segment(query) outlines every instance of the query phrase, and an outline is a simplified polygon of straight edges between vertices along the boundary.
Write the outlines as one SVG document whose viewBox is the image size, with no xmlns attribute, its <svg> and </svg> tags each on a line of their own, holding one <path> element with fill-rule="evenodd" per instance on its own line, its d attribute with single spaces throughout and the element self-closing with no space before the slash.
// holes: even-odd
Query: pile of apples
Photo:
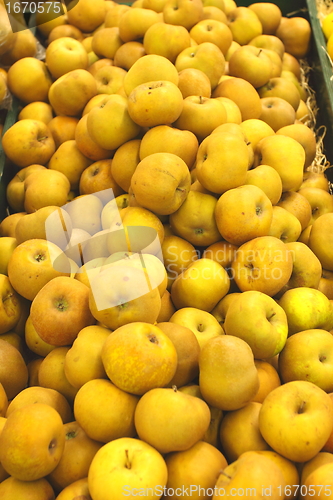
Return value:
<svg viewBox="0 0 333 500">
<path fill-rule="evenodd" d="M 299 62 L 309 54 L 312 27 L 304 17 L 283 17 L 278 5 L 266 1 L 238 7 L 234 0 L 136 0 L 130 7 L 110 0 L 81 0 L 62 15 L 37 14 L 37 34 L 46 49 L 45 60 L 36 57 L 37 41 L 29 30 L 16 33 L 0 56 L 1 73 L 10 93 L 22 103 L 17 122 L 3 134 L 2 143 L 11 179 L 7 187 L 8 214 L 0 225 L 0 500 L 117 500 L 128 496 L 214 498 L 229 496 L 280 499 L 333 497 L 333 199 L 325 173 L 314 173 L 317 145 Z"/>
</svg>

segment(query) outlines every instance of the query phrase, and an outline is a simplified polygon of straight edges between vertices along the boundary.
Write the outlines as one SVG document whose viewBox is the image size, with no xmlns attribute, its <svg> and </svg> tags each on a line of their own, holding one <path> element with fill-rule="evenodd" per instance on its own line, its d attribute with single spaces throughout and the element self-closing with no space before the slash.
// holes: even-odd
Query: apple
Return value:
<svg viewBox="0 0 333 500">
<path fill-rule="evenodd" d="M 174 64 L 178 72 L 179 72 L 187 68 L 194 68 L 203 71 L 208 77 L 210 81 L 212 90 L 218 85 L 219 81 L 225 70 L 225 59 L 224 55 L 218 46 L 211 42 L 203 42 L 194 46 L 188 47 L 179 53 Z"/>
<path fill-rule="evenodd" d="M 281 206 L 275 205 L 273 208 L 273 215 L 271 224 L 268 233 L 268 235 L 276 237 L 282 240 L 284 243 L 297 241 L 302 231 L 301 223 L 297 217 L 292 213 L 286 209 Z"/>
<path fill-rule="evenodd" d="M 57 115 L 64 115 L 68 116 L 79 117 L 88 102 L 97 92 L 97 84 L 94 78 L 88 70 L 84 69 L 76 69 L 66 73 L 55 80 L 50 87 L 48 95 L 49 101 L 54 110 Z"/>
<path fill-rule="evenodd" d="M 215 217 L 217 225 L 223 239 L 234 245 L 238 246 L 254 238 L 268 235 L 272 221 L 273 209 L 271 202 L 264 192 L 256 186 L 252 185 L 243 185 L 233 189 L 230 189 L 221 195 L 217 202 L 215 210 Z"/>
<path fill-rule="evenodd" d="M 333 257 L 331 251 L 332 246 L 331 243 L 332 233 L 331 228 L 333 225 L 333 213 L 328 213 L 320 216 L 313 222 L 309 238 L 309 247 L 319 259 L 321 263 L 323 268 L 329 271 L 333 271 Z M 326 235 L 325 244 L 323 238 L 325 233 Z"/>
<path fill-rule="evenodd" d="M 59 276 L 49 281 L 37 294 L 32 301 L 30 313 L 31 321 L 39 336 L 46 342 L 52 345 L 59 346 L 66 346 L 72 344 L 81 329 L 87 326 L 94 324 L 95 320 L 88 307 L 88 302 L 89 288 L 84 284 L 65 276 Z M 59 326 L 60 322 L 63 322 L 61 329 Z"/>
<path fill-rule="evenodd" d="M 290 81 L 285 78 L 281 77 L 275 77 L 269 79 L 264 85 L 258 88 L 258 92 L 261 98 L 275 97 L 279 97 L 285 100 L 297 111 L 300 101 L 300 96 L 298 91 L 294 84 Z M 279 133 L 283 134 L 283 130 Z"/>
<path fill-rule="evenodd" d="M 282 384 L 268 394 L 263 402 L 259 415 L 259 429 L 263 437 L 273 450 L 290 460 L 297 462 L 305 462 L 312 459 L 321 450 L 331 433 L 333 422 L 332 418 L 333 406 L 330 396 L 319 387 L 311 382 L 302 380 L 297 380 Z"/>
<path fill-rule="evenodd" d="M 135 62 L 143 56 L 147 54 L 142 43 L 138 41 L 128 41 L 130 42 L 123 43 L 117 50 L 114 56 L 113 60 L 113 64 L 118 67 L 122 68 L 128 71 Z M 99 60 L 103 61 L 104 59 Z"/>
<path fill-rule="evenodd" d="M 286 289 L 291 288 L 296 288 L 301 286 L 305 286 L 311 288 L 319 289 L 321 278 L 323 272 L 321 264 L 319 260 L 311 249 L 305 244 L 299 241 L 286 243 L 287 248 L 290 250 L 293 256 L 293 271 L 290 279 L 286 285 Z"/>
<path fill-rule="evenodd" d="M 249 5 L 249 8 L 255 12 L 259 18 L 262 25 L 263 30 L 263 34 L 274 35 L 279 25 L 281 20 L 282 14 L 280 7 L 276 4 L 272 2 L 256 2 Z"/>
<path fill-rule="evenodd" d="M 260 119 L 267 123 L 275 132 L 281 128 L 295 123 L 296 116 L 296 112 L 292 105 L 288 101 L 280 97 L 274 96 L 272 97 L 261 97 L 261 103 L 262 111 L 260 117 Z"/>
<path fill-rule="evenodd" d="M 48 46 L 46 50 L 45 60 L 49 71 L 54 79 L 56 79 L 70 71 L 78 69 L 87 69 L 88 65 L 88 55 L 81 42 L 70 37 L 61 37 L 51 42 Z"/>
<path fill-rule="evenodd" d="M 229 60 L 229 75 L 236 77 L 243 78 L 253 85 L 253 87 L 257 88 L 260 96 L 259 88 L 267 84 L 271 77 L 272 68 L 272 64 L 270 59 L 262 49 L 249 44 L 243 45 L 232 54 Z"/>
<path fill-rule="evenodd" d="M 327 498 L 332 498 L 333 486 L 332 477 L 332 473 L 333 467 L 331 463 L 327 463 L 320 466 L 311 472 L 306 478 L 303 483 L 306 492 L 304 496 L 305 499 L 308 500 L 312 494 L 316 495 L 319 498 L 323 498 L 324 495 Z"/>
<path fill-rule="evenodd" d="M 68 3 L 67 14 L 68 22 L 75 26 L 83 32 L 88 33 L 93 31 L 99 26 L 103 23 L 105 16 L 105 5 L 104 0 L 97 0 L 93 7 L 88 0 L 84 0 L 77 3 L 75 0 Z"/>
<path fill-rule="evenodd" d="M 221 81 L 213 90 L 212 97 L 227 97 L 234 101 L 238 106 L 241 112 L 243 122 L 248 119 L 259 119 L 262 111 L 260 98 L 256 90 L 250 82 L 242 78 L 236 77 L 231 77 Z"/>
<path fill-rule="evenodd" d="M 181 114 L 183 109 L 183 96 L 177 85 L 166 80 L 154 81 L 144 83 L 134 88 L 128 96 L 128 112 L 131 119 L 140 126 L 145 127 L 152 127 L 158 125 L 169 125 L 177 120 Z"/>
<path fill-rule="evenodd" d="M 151 9 L 147 8 L 132 8 L 123 12 L 119 19 L 118 27 L 119 31 L 119 37 L 124 43 L 137 40 L 142 41 L 146 32 L 152 25 L 161 21 L 161 17 L 158 13 Z"/>
<path fill-rule="evenodd" d="M 49 90 L 52 84 L 52 78 L 47 68 L 46 63 L 34 57 L 25 57 L 15 62 L 9 69 L 7 75 L 7 83 L 9 91 L 25 104 L 28 104 L 37 101 L 42 101 L 47 102 Z M 27 76 L 22 80 L 22 74 Z"/>
<path fill-rule="evenodd" d="M 207 136 L 200 144 L 197 154 L 196 165 L 197 178 L 202 185 L 204 187 L 213 193 L 221 194 L 230 190 L 238 187 L 245 183 L 246 176 L 248 171 L 249 157 L 248 149 L 245 142 L 244 137 L 238 137 L 234 134 L 229 132 L 217 132 Z M 230 176 L 231 167 L 234 175 Z"/>
<path fill-rule="evenodd" d="M 226 23 L 215 19 L 202 19 L 193 26 L 189 32 L 191 38 L 198 44 L 205 42 L 211 42 L 217 45 L 225 57 L 233 39 L 231 30 Z"/>
<path fill-rule="evenodd" d="M 135 425 L 139 438 L 151 445 L 162 454 L 178 451 L 184 451 L 190 448 L 203 438 L 205 433 L 209 427 L 211 416 L 210 410 L 206 402 L 201 399 L 177 390 L 176 385 L 171 388 L 155 388 L 148 391 L 141 397 L 136 407 L 134 417 Z M 191 422 L 190 426 L 187 420 L 184 416 L 186 411 L 189 411 Z M 163 433 L 160 432 L 160 428 L 164 429 Z"/>
<path fill-rule="evenodd" d="M 191 497 L 197 500 L 203 497 L 207 499 L 211 496 L 207 495 L 202 495 L 203 490 L 208 493 L 213 490 L 218 476 L 221 470 L 226 467 L 227 462 L 223 454 L 217 448 L 206 442 L 199 441 L 188 450 L 169 453 L 165 458 L 168 470 L 168 480 L 166 485 L 167 491 L 173 492 L 180 491 L 191 491 Z M 174 494 L 169 496 L 176 499 L 178 495 Z"/>
<path fill-rule="evenodd" d="M 112 65 L 105 65 L 94 72 L 94 76 L 97 83 L 97 90 L 98 94 L 106 95 L 119 93 L 123 87 L 124 78 L 127 73 L 125 69 Z"/>
<path fill-rule="evenodd" d="M 299 194 L 303 195 L 309 202 L 311 206 L 312 211 L 312 215 L 310 220 L 309 225 L 313 225 L 314 222 L 321 216 L 325 214 L 329 214 L 333 212 L 333 196 L 328 192 L 320 187 L 303 187 L 298 190 Z"/>
<path fill-rule="evenodd" d="M 200 351 L 200 345 L 194 333 L 187 327 L 167 321 L 165 322 L 157 322 L 157 326 L 171 339 L 177 351 L 177 368 L 175 373 L 168 385 L 168 387 L 177 386 L 175 387 L 180 387 L 193 381 L 199 375 L 199 363 L 198 363 Z"/>
<path fill-rule="evenodd" d="M 211 339 L 220 335 L 224 335 L 224 332 L 221 326 L 217 320 L 212 314 L 201 309 L 190 307 L 184 307 L 174 312 L 169 321 L 188 328 L 195 334 L 201 348 Z"/>
<path fill-rule="evenodd" d="M 305 152 L 303 147 L 293 138 L 286 136 L 276 134 L 262 139 L 257 145 L 254 165 L 263 164 L 268 165 L 276 169 L 280 176 L 282 181 L 283 191 L 298 190 L 302 183 L 305 158 Z M 294 165 L 292 169 L 286 166 L 291 164 Z"/>
<path fill-rule="evenodd" d="M 333 283 L 333 272 L 325 269 L 322 269 L 322 274 L 319 281 L 318 290 L 319 290 L 323 293 L 331 300 L 333 299 L 333 287 L 332 289 Z"/>
<path fill-rule="evenodd" d="M 278 355 L 266 361 L 264 360 L 255 360 L 255 365 L 257 369 L 259 378 L 259 387 L 258 391 L 252 400 L 253 401 L 261 403 L 263 402 L 265 398 L 272 390 L 281 385 L 281 381 L 277 370 L 272 363 L 272 359 L 277 359 Z"/>
<path fill-rule="evenodd" d="M 190 46 L 190 34 L 184 26 L 176 25 L 164 22 L 159 22 L 150 26 L 143 37 L 143 46 L 146 54 L 156 54 L 165 57 L 174 63 L 179 53 L 186 48 Z M 166 38 L 168 41 L 167 45 L 165 42 Z"/>
<path fill-rule="evenodd" d="M 310 329 L 301 331 L 292 335 L 288 338 L 282 351 L 279 356 L 279 372 L 283 383 L 289 382 L 293 380 L 306 380 L 313 383 L 328 393 L 332 392 L 332 384 L 328 375 L 331 369 L 330 363 L 333 346 L 333 338 L 330 332 L 319 328 L 317 329 Z"/>
<path fill-rule="evenodd" d="M 34 403 L 17 410 L 8 417 L 0 436 L 1 449 L 0 453 L 2 465 L 13 478 L 25 481 L 32 481 L 45 477 L 56 467 L 60 460 L 65 444 L 65 435 L 63 431 L 63 422 L 58 412 L 49 405 L 41 403 Z M 34 454 L 31 454 L 32 445 L 34 450 Z"/>
<path fill-rule="evenodd" d="M 41 101 L 37 101 L 28 104 L 22 108 L 18 115 L 18 120 L 25 119 L 34 119 L 38 121 L 43 121 L 47 126 L 53 118 L 53 112 L 52 107 L 48 103 Z"/>
<path fill-rule="evenodd" d="M 160 330 L 157 326 L 143 322 L 132 322 L 124 325 L 116 329 L 106 340 L 102 352 L 102 361 L 106 372 L 109 378 L 118 388 L 135 395 L 142 395 L 151 389 L 158 387 L 163 387 L 168 384 L 176 372 L 177 366 L 177 351 L 169 337 Z M 140 366 L 145 367 L 145 372 L 144 376 L 138 368 Z M 159 367 L 158 371 L 155 367 Z"/>
<path fill-rule="evenodd" d="M 55 151 L 56 147 L 51 133 L 47 125 L 43 122 L 32 119 L 22 119 L 13 124 L 4 134 L 2 138 L 2 143 L 5 154 L 13 163 L 22 168 L 27 167 L 33 164 L 44 165 L 48 162 Z"/>
<path fill-rule="evenodd" d="M 53 41 L 59 38 L 64 37 L 70 37 L 81 42 L 83 42 L 85 39 L 83 34 L 82 31 L 75 26 L 68 24 L 64 24 L 54 27 L 52 30 L 49 34 L 47 40 L 47 45 L 48 45 Z"/>
<path fill-rule="evenodd" d="M 225 334 L 235 336 L 240 338 L 247 342 L 250 346 L 256 359 L 261 359 L 270 358 L 281 352 L 285 345 L 288 334 L 288 327 L 287 316 L 283 309 L 274 299 L 263 293 L 256 291 L 245 291 L 237 296 L 231 303 L 227 310 L 224 325 Z M 253 313 L 257 309 L 255 320 Z M 259 324 L 259 318 L 261 318 L 260 327 Z"/>
<path fill-rule="evenodd" d="M 254 363 L 254 359 L 252 351 L 249 345 L 243 340 L 237 337 L 230 335 L 220 335 L 216 337 L 209 339 L 206 344 L 202 347 L 199 359 L 199 382 L 200 390 L 205 401 L 209 404 L 222 410 L 230 411 L 240 409 L 253 399 L 259 388 L 259 379 L 257 370 Z"/>
<path fill-rule="evenodd" d="M 217 201 L 213 195 L 191 190 L 188 194 L 186 199 L 182 205 L 177 211 L 170 215 L 170 222 L 173 233 L 185 239 L 193 245 L 202 246 L 208 246 L 220 240 L 221 236 L 217 227 L 214 214 Z"/>
<path fill-rule="evenodd" d="M 203 4 L 201 0 L 167 0 L 164 6 L 162 11 L 163 15 L 163 21 L 166 23 L 176 25 L 180 25 L 184 27 L 189 31 L 196 23 L 203 19 Z"/>
<path fill-rule="evenodd" d="M 222 449 L 224 454 L 227 459 L 229 464 L 236 461 L 244 453 L 250 451 L 268 450 L 269 446 L 260 434 L 258 422 L 259 413 L 261 408 L 261 403 L 251 401 L 245 406 L 237 410 L 230 411 L 225 414 L 221 422 L 219 430 L 219 435 Z"/>
<path fill-rule="evenodd" d="M 233 36 L 233 40 L 237 42 L 241 45 L 246 45 L 251 40 L 255 37 L 263 33 L 263 28 L 260 20 L 257 14 L 252 10 L 247 7 L 239 6 L 229 12 L 227 16 L 228 20 L 228 25 L 231 30 Z"/>
<path fill-rule="evenodd" d="M 0 240 L 0 274 L 3 275 L 8 275 L 8 263 L 13 252 L 16 247 L 17 247 L 18 243 L 15 237 L 8 237 L 3 236 Z"/>
<path fill-rule="evenodd" d="M 258 451 L 246 451 L 236 460 L 228 465 L 220 474 L 214 489 L 213 500 L 216 500 L 225 496 L 233 496 L 236 491 L 239 498 L 245 499 L 251 495 L 257 495 L 270 496 L 279 500 L 283 494 L 286 483 L 281 467 L 270 458 L 259 454 Z"/>
<path fill-rule="evenodd" d="M 254 168 L 247 171 L 246 177 L 245 184 L 249 185 L 253 185 L 263 190 L 263 191 L 270 200 L 272 205 L 276 205 L 281 198 L 282 190 L 282 181 L 280 176 L 274 168 L 267 165 L 259 165 Z"/>
<path fill-rule="evenodd" d="M 155 54 L 146 54 L 138 59 L 131 67 L 128 71 L 124 81 L 124 89 L 127 95 L 129 95 L 135 87 L 144 83 L 151 81 L 167 80 L 177 85 L 179 80 L 178 71 L 175 67 L 174 64 L 165 57 Z"/>
<path fill-rule="evenodd" d="M 185 307 L 192 307 L 204 310 L 210 313 L 216 305 L 229 291 L 230 285 L 229 277 L 226 270 L 219 264 L 211 259 L 201 258 L 191 263 L 182 273 L 178 275 L 171 287 L 171 298 L 177 309 Z"/>
<path fill-rule="evenodd" d="M 174 126 L 182 130 L 188 130 L 195 134 L 199 142 L 206 138 L 216 128 L 227 121 L 227 116 L 225 108 L 222 102 L 216 99 L 195 95 L 186 97 L 183 101 L 182 109 L 178 117 L 174 123 Z"/>
<path fill-rule="evenodd" d="M 129 140 L 134 139 L 140 131 L 141 127 L 132 120 L 129 114 L 128 107 L 128 102 L 126 98 L 115 93 L 104 98 L 99 106 L 95 107 L 89 111 L 87 121 L 87 130 L 92 139 L 96 142 L 98 146 L 106 150 L 114 150 Z"/>
<path fill-rule="evenodd" d="M 101 443 L 105 443 L 121 437 L 135 437 L 134 416 L 134 412 L 139 399 L 137 396 L 128 393 L 118 388 L 107 379 L 97 377 L 85 382 L 79 389 L 75 397 L 73 409 L 76 420 L 90 438 Z M 99 424 L 96 426 L 96 419 L 99 414 Z"/>
<path fill-rule="evenodd" d="M 322 329 L 330 331 L 333 325 L 333 309 L 332 304 L 328 298 L 323 293 L 316 289 L 307 287 L 297 287 L 286 291 L 278 301 L 279 305 L 285 310 L 288 320 L 289 336 L 301 331 L 311 329 Z"/>
<path fill-rule="evenodd" d="M 75 139 L 75 134 L 76 126 L 80 120 L 78 118 L 66 116 L 56 116 L 47 124 L 50 130 L 54 140 L 57 149 L 60 144 L 68 140 Z"/>
<path fill-rule="evenodd" d="M 296 57 L 298 59 L 304 58 L 309 52 L 311 41 L 311 26 L 309 21 L 303 17 L 296 16 L 290 18 L 282 16 L 280 23 L 275 33 L 275 35 L 281 39 L 285 47 L 285 51 Z"/>
<path fill-rule="evenodd" d="M 178 210 L 186 198 L 190 188 L 191 181 L 188 167 L 182 159 L 173 153 L 154 153 L 149 155 L 139 162 L 131 179 L 131 187 L 134 195 L 138 203 L 145 208 L 162 215 L 168 215 Z"/>
<path fill-rule="evenodd" d="M 123 43 L 119 33 L 119 27 L 104 27 L 94 33 L 92 39 L 91 44 L 91 48 L 94 53 L 100 58 L 105 58 L 113 60 L 116 52 L 122 45 Z"/>
<path fill-rule="evenodd" d="M 175 154 L 183 160 L 191 170 L 195 162 L 198 149 L 198 141 L 195 135 L 191 132 L 187 130 L 180 130 L 172 126 L 166 125 L 160 125 L 147 130 L 140 141 L 133 143 L 133 148 L 135 144 L 139 146 L 139 159 L 142 160 L 151 154 L 163 152 Z M 118 155 L 120 155 L 120 149 L 119 147 L 113 158 L 111 170 L 118 169 L 124 171 L 124 165 L 120 165 L 120 158 L 118 161 Z M 122 145 L 123 150 L 127 149 L 125 145 Z M 186 143 L 186 149 L 182 146 Z M 128 164 L 129 158 L 126 159 Z"/>
<path fill-rule="evenodd" d="M 95 455 L 90 466 L 88 474 L 88 483 L 89 491 L 95 500 L 102 500 L 105 495 L 105 491 L 109 491 L 112 496 L 131 495 L 135 492 L 155 491 L 156 490 L 162 493 L 167 481 L 167 467 L 163 456 L 153 447 L 140 439 L 128 437 L 124 437 L 109 442 L 102 447 Z M 156 495 L 151 495 L 152 498 Z"/>
<path fill-rule="evenodd" d="M 262 292 L 273 297 L 282 289 L 289 280 L 291 276 L 293 267 L 293 259 L 291 253 L 280 239 L 272 236 L 261 236 L 253 239 L 245 243 L 238 248 L 235 258 L 232 264 L 232 275 L 237 285 L 242 292 L 250 290 L 254 290 Z"/>
</svg>

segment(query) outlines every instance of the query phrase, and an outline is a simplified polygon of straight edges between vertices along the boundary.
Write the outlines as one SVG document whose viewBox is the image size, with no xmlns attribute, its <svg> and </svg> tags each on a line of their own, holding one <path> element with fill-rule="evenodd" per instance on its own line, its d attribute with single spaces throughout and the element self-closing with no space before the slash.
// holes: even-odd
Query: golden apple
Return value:
<svg viewBox="0 0 333 500">
<path fill-rule="evenodd" d="M 249 119 L 259 119 L 262 111 L 260 98 L 256 90 L 250 82 L 242 78 L 236 77 L 230 77 L 218 83 L 211 96 L 216 97 L 227 97 L 235 102 L 238 106 L 241 112 L 242 117 L 242 121 Z"/>
<path fill-rule="evenodd" d="M 261 22 L 258 16 L 255 11 L 243 6 L 238 6 L 229 12 L 227 16 L 228 20 L 228 24 L 233 36 L 233 40 L 237 42 L 241 45 L 245 45 L 246 44 L 255 37 L 263 33 L 263 27 Z"/>
<path fill-rule="evenodd" d="M 81 42 L 70 37 L 61 37 L 51 42 L 48 46 L 46 50 L 45 60 L 49 71 L 54 79 L 56 79 L 72 70 L 81 69 L 87 69 L 88 65 L 88 55 Z"/>
<path fill-rule="evenodd" d="M 176 25 L 180 25 L 184 27 L 189 30 L 198 22 L 203 19 L 203 5 L 202 1 L 198 0 L 167 0 L 162 10 L 163 14 L 163 19 L 165 23 Z"/>
<path fill-rule="evenodd" d="M 7 83 L 9 91 L 19 99 L 26 104 L 37 101 L 43 101 L 47 102 L 49 90 L 52 84 L 52 78 L 47 68 L 46 63 L 34 57 L 24 57 L 13 64 L 9 69 L 7 75 Z M 22 75 L 26 75 L 26 77 L 22 79 Z"/>
</svg>

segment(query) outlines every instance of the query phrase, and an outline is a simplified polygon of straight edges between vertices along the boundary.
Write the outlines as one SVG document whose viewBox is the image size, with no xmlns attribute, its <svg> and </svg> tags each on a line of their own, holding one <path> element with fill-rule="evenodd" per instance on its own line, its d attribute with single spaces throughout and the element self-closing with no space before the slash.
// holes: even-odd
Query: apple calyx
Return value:
<svg viewBox="0 0 333 500">
<path fill-rule="evenodd" d="M 57 441 L 56 439 L 52 439 L 49 444 L 48 448 L 50 453 L 53 454 L 57 445 Z"/>
<path fill-rule="evenodd" d="M 199 332 L 203 332 L 204 330 L 203 324 L 201 323 L 199 323 L 198 327 L 197 325 L 197 329 Z"/>
<path fill-rule="evenodd" d="M 150 334 L 149 333 L 148 338 L 150 342 L 155 344 L 159 344 L 159 342 L 155 334 Z"/>
<path fill-rule="evenodd" d="M 125 466 L 127 469 L 131 469 L 131 463 L 129 459 L 129 454 L 127 448 L 125 451 L 126 460 L 125 462 Z"/>
<path fill-rule="evenodd" d="M 34 257 L 37 262 L 41 262 L 41 261 L 45 260 L 45 254 L 43 253 L 39 253 L 34 256 L 36 257 Z"/>
<path fill-rule="evenodd" d="M 304 401 L 303 400 L 298 408 L 297 413 L 300 414 L 304 413 L 305 409 L 306 402 Z"/>
<path fill-rule="evenodd" d="M 65 438 L 66 440 L 70 440 L 76 437 L 77 436 L 77 432 L 74 430 L 72 431 L 70 431 L 65 434 Z"/>
<path fill-rule="evenodd" d="M 67 310 L 69 306 L 68 302 L 67 301 L 63 296 L 62 298 L 56 299 L 54 302 L 54 304 L 56 308 L 59 312 L 63 312 Z"/>
</svg>

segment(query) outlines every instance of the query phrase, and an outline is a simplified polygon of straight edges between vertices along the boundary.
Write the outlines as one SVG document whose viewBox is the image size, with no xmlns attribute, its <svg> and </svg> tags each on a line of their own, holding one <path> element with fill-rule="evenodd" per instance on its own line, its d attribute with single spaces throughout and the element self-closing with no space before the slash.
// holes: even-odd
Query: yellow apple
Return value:
<svg viewBox="0 0 333 500">
<path fill-rule="evenodd" d="M 180 25 L 184 27 L 189 30 L 198 22 L 203 19 L 203 5 L 202 1 L 198 0 L 167 0 L 162 10 L 164 22 L 175 25 Z"/>
<path fill-rule="evenodd" d="M 243 6 L 238 6 L 229 12 L 227 16 L 228 20 L 228 24 L 233 36 L 233 40 L 237 42 L 241 45 L 245 45 L 246 44 L 255 37 L 263 33 L 263 28 L 260 20 L 258 16 L 255 11 Z"/>
<path fill-rule="evenodd" d="M 102 148 L 106 150 L 114 150 L 129 140 L 134 139 L 142 128 L 132 120 L 129 114 L 128 107 L 128 102 L 126 98 L 117 94 L 113 94 L 104 98 L 98 107 L 95 107 L 89 111 L 87 121 L 87 130 L 93 140 Z"/>
<path fill-rule="evenodd" d="M 7 75 L 7 83 L 9 91 L 19 99 L 26 104 L 37 101 L 42 101 L 47 102 L 49 90 L 52 84 L 52 78 L 47 68 L 46 63 L 34 57 L 25 57 L 14 63 L 9 69 Z M 24 78 L 20 77 L 23 74 L 27 76 Z"/>
<path fill-rule="evenodd" d="M 288 101 L 280 97 L 274 96 L 272 97 L 261 97 L 261 104 L 262 109 L 260 119 L 267 123 L 275 132 L 281 128 L 295 123 L 296 116 L 296 112 L 294 108 Z"/>
<path fill-rule="evenodd" d="M 189 33 L 192 39 L 198 44 L 205 42 L 211 42 L 215 44 L 219 47 L 225 57 L 227 52 L 231 45 L 233 39 L 231 31 L 227 24 L 218 20 L 212 19 L 203 19 L 194 25 L 191 29 Z"/>
<path fill-rule="evenodd" d="M 282 41 L 285 47 L 285 51 L 296 57 L 298 59 L 305 57 L 308 53 L 310 48 L 311 32 L 311 26 L 309 21 L 303 17 L 296 16 L 288 18 L 283 16 L 275 33 Z"/>
<path fill-rule="evenodd" d="M 211 96 L 216 97 L 227 97 L 234 101 L 238 106 L 241 112 L 242 117 L 242 121 L 249 119 L 259 119 L 262 111 L 260 98 L 256 90 L 250 82 L 242 78 L 236 77 L 230 77 L 218 83 Z"/>
<path fill-rule="evenodd" d="M 261 236 L 253 239 L 245 243 L 238 248 L 235 258 L 232 264 L 232 275 L 237 285 L 242 292 L 249 290 L 257 290 L 273 297 L 282 289 L 289 280 L 291 276 L 293 267 L 293 260 L 291 252 L 286 248 L 284 243 L 278 238 L 271 236 Z"/>
<path fill-rule="evenodd" d="M 166 80 L 161 80 L 143 83 L 134 88 L 128 96 L 128 112 L 132 120 L 138 125 L 144 127 L 153 127 L 159 125 L 169 125 L 177 120 L 180 116 L 183 110 L 183 96 L 177 85 Z"/>
<path fill-rule="evenodd" d="M 128 96 L 134 88 L 144 83 L 151 81 L 167 80 L 177 85 L 179 80 L 178 71 L 172 63 L 165 57 L 155 54 L 146 54 L 138 59 L 131 67 L 128 71 L 124 79 L 124 90 Z"/>
<path fill-rule="evenodd" d="M 331 238 L 331 233 L 330 229 L 332 225 L 333 218 L 331 213 L 325 214 L 320 217 L 313 223 L 310 235 L 309 242 L 309 246 L 318 258 L 322 264 L 323 268 L 329 271 L 333 271 L 333 261 L 331 251 L 331 246 L 330 242 Z M 326 233 L 325 244 L 323 238 L 324 238 L 324 234 Z"/>
<path fill-rule="evenodd" d="M 229 75 L 236 77 L 243 78 L 256 88 L 264 86 L 271 79 L 272 65 L 271 60 L 264 51 L 259 48 L 258 48 L 248 44 L 243 45 L 232 54 L 229 59 Z"/>
<path fill-rule="evenodd" d="M 253 185 L 258 187 L 263 190 L 263 191 L 270 200 L 272 205 L 276 205 L 281 198 L 282 192 L 282 181 L 280 176 L 276 170 L 268 165 L 259 165 L 254 168 L 247 171 L 246 177 L 245 184 Z"/>
<path fill-rule="evenodd" d="M 68 72 L 58 78 L 53 83 L 50 88 L 48 96 L 51 105 L 57 115 L 62 115 L 79 117 L 88 102 L 97 92 L 97 85 L 93 76 L 85 69 L 77 69 Z"/>
<path fill-rule="evenodd" d="M 195 68 L 201 70 L 209 77 L 211 84 L 211 88 L 213 89 L 218 85 L 219 81 L 225 70 L 225 59 L 224 55 L 218 46 L 211 42 L 202 42 L 193 47 L 193 46 L 187 48 L 180 52 L 177 57 L 175 62 L 175 66 L 178 72 L 179 72 L 187 68 Z"/>
<path fill-rule="evenodd" d="M 143 322 L 137 322 L 130 324 L 126 324 L 116 329 L 106 340 L 102 352 L 102 361 L 106 372 L 109 378 L 118 388 L 123 390 L 132 394 L 141 395 L 154 388 L 163 387 L 170 382 L 176 371 L 177 367 L 177 351 L 169 337 L 160 330 L 157 326 Z M 144 376 L 139 368 L 140 366 L 144 367 Z M 158 371 L 155 367 L 159 367 Z"/>
<path fill-rule="evenodd" d="M 44 122 L 32 119 L 23 119 L 13 124 L 5 133 L 2 138 L 2 143 L 4 151 L 7 157 L 18 166 L 22 168 L 27 167 L 33 164 L 46 165 L 55 151 L 56 147 L 51 132 L 48 127 Z"/>
<path fill-rule="evenodd" d="M 88 65 L 88 55 L 81 42 L 70 37 L 61 37 L 51 42 L 48 46 L 46 50 L 45 60 L 49 71 L 54 79 L 56 79 L 72 70 L 81 69 L 87 69 Z"/>
<path fill-rule="evenodd" d="M 56 467 L 60 460 L 65 444 L 65 437 L 62 420 L 58 412 L 50 406 L 42 403 L 34 403 L 17 410 L 8 417 L 0 438 L 1 448 L 0 455 L 2 464 L 12 477 L 24 481 L 33 481 L 44 477 L 48 474 Z M 34 453 L 31 452 L 33 446 Z"/>
<path fill-rule="evenodd" d="M 249 5 L 249 8 L 255 12 L 259 18 L 262 25 L 264 34 L 275 34 L 281 20 L 282 14 L 280 7 L 276 4 L 272 2 L 257 2 Z"/>
<path fill-rule="evenodd" d="M 220 409 L 229 411 L 240 409 L 253 399 L 259 388 L 259 379 L 257 370 L 254 363 L 254 359 L 252 351 L 249 345 L 243 340 L 237 337 L 230 335 L 220 335 L 216 337 L 209 339 L 206 344 L 202 347 L 199 359 L 199 380 L 200 390 L 205 401 L 209 404 Z"/>
<path fill-rule="evenodd" d="M 102 447 L 96 454 L 92 461 L 88 475 L 88 483 L 89 491 L 95 500 L 102 500 L 105 495 L 105 491 L 109 492 L 114 498 L 123 495 L 132 495 L 132 491 L 159 491 L 162 493 L 167 481 L 167 467 L 164 458 L 156 449 L 140 439 L 125 437 L 110 441 Z M 156 495 L 151 495 L 152 498 Z"/>
<path fill-rule="evenodd" d="M 259 415 L 259 428 L 263 437 L 273 450 L 290 460 L 298 462 L 305 462 L 312 459 L 321 450 L 331 433 L 333 422 L 332 418 L 333 406 L 330 396 L 313 383 L 301 379 L 283 384 L 269 393 L 263 402 Z M 293 434 L 296 427 L 298 429 L 297 433 Z M 294 419 L 289 420 L 292 414 Z"/>
<path fill-rule="evenodd" d="M 67 8 L 67 17 L 69 23 L 75 26 L 83 32 L 87 33 L 91 32 L 97 28 L 104 21 L 105 15 L 105 4 L 104 0 L 98 0 L 92 5 L 89 0 L 85 0 L 78 2 L 74 0 L 68 3 Z"/>
<path fill-rule="evenodd" d="M 151 9 L 147 8 L 140 8 L 142 7 L 134 9 L 128 9 L 120 16 L 118 26 L 120 39 L 125 43 L 130 41 L 141 40 L 143 39 L 146 32 L 152 25 L 161 21 L 161 17 L 158 13 Z"/>
<path fill-rule="evenodd" d="M 148 391 L 141 397 L 136 407 L 134 417 L 135 425 L 139 438 L 151 445 L 162 454 L 178 451 L 184 451 L 190 448 L 203 438 L 205 433 L 209 427 L 211 416 L 210 410 L 206 402 L 201 399 L 177 390 L 176 385 L 171 388 L 155 388 Z M 187 411 L 190 417 L 183 418 Z M 190 426 L 187 418 L 190 418 L 191 425 Z M 163 428 L 163 432 L 159 431 Z"/>
<path fill-rule="evenodd" d="M 190 46 L 190 34 L 184 26 L 175 25 L 164 22 L 159 22 L 150 26 L 146 32 L 143 39 L 143 46 L 146 54 L 157 54 L 165 57 L 174 63 L 179 53 L 186 48 Z M 167 45 L 165 42 L 166 38 L 168 41 Z"/>
</svg>

